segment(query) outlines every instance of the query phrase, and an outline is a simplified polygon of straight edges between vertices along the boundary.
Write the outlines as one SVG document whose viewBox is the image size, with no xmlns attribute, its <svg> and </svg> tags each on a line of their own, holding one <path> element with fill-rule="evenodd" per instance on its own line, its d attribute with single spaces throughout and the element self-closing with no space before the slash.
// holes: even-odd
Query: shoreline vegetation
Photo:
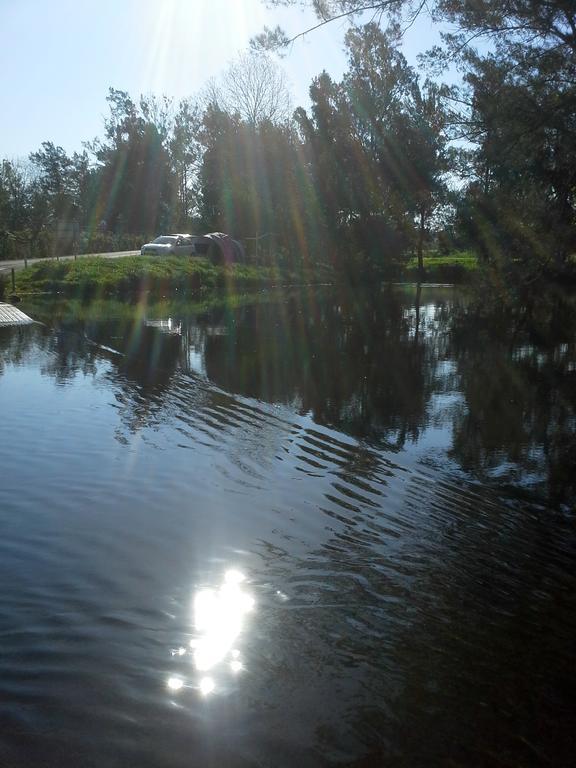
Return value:
<svg viewBox="0 0 576 768">
<path fill-rule="evenodd" d="M 156 296 L 194 294 L 209 291 L 226 289 L 231 292 L 256 289 L 272 285 L 282 280 L 283 272 L 275 268 L 236 264 L 229 267 L 214 264 L 203 258 L 129 256 L 113 259 L 95 256 L 83 258 L 73 261 L 60 261 L 48 260 L 33 265 L 16 273 L 14 293 L 19 297 L 38 295 L 60 295 L 71 298 L 112 297 L 137 296 L 143 293 L 149 293 Z"/>
<path fill-rule="evenodd" d="M 150 267 L 142 278 L 113 271 L 115 276 L 77 274 L 37 277 L 47 283 L 90 290 L 94 284 L 107 291 L 169 285 L 171 290 L 235 281 L 262 284 L 278 279 L 317 279 L 328 261 L 335 282 L 362 285 L 383 281 L 482 282 L 519 291 L 546 281 L 576 283 L 576 151 L 574 66 L 576 51 L 576 16 L 569 2 L 504 3 L 493 0 L 473 4 L 431 0 L 430 14 L 452 28 L 450 34 L 411 65 L 403 52 L 402 17 L 409 27 L 426 9 L 424 4 L 387 0 L 375 3 L 373 19 L 361 18 L 367 7 L 359 0 L 270 0 L 270 6 L 308 6 L 322 24 L 347 17 L 354 20 L 344 35 L 343 66 L 337 78 L 325 68 L 311 80 L 306 107 L 293 105 L 282 69 L 266 52 L 290 44 L 279 26 L 253 38 L 250 48 L 198 93 L 176 101 L 169 95 L 142 94 L 137 98 L 111 85 L 100 134 L 72 153 L 48 140 L 26 158 L 0 161 L 0 259 L 50 257 L 65 252 L 99 253 L 130 249 L 162 232 L 228 232 L 244 243 L 258 267 L 251 276 L 238 268 L 211 275 L 205 270 L 178 277 L 176 267 L 164 274 Z M 460 248 L 478 255 L 480 270 L 467 259 L 453 260 Z M 491 44 L 477 51 L 476 42 L 484 37 Z M 452 65 L 460 76 L 443 78 Z M 446 257 L 428 261 L 432 250 Z"/>
<path fill-rule="evenodd" d="M 94 256 L 71 261 L 48 260 L 34 264 L 16 273 L 14 292 L 5 276 L 0 288 L 0 297 L 13 295 L 20 297 L 39 295 L 60 295 L 70 298 L 79 298 L 121 296 L 136 296 L 147 293 L 157 296 L 194 295 L 211 291 L 224 290 L 231 294 L 288 284 L 339 282 L 344 276 L 326 264 L 296 269 L 277 264 L 268 266 L 252 264 L 217 265 L 203 258 L 129 256 L 113 259 Z M 424 259 L 425 272 L 423 276 L 425 281 L 461 284 L 470 283 L 479 270 L 477 258 L 471 252 L 457 252 L 449 255 L 431 254 Z M 387 279 L 414 282 L 419 278 L 417 259 L 412 258 L 394 274 L 382 276 L 383 280 Z"/>
</svg>

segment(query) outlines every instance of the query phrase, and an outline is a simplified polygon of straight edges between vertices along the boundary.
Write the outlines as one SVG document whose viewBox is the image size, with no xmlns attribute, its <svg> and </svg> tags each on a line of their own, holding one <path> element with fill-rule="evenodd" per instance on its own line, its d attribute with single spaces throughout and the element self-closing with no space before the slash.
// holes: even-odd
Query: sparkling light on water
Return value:
<svg viewBox="0 0 576 768">
<path fill-rule="evenodd" d="M 234 647 L 236 640 L 242 631 L 245 615 L 254 609 L 255 599 L 241 587 L 246 577 L 238 570 L 228 570 L 225 575 L 223 584 L 217 589 L 203 589 L 197 593 L 194 602 L 194 614 L 195 628 L 200 635 L 191 644 L 194 656 L 194 663 L 197 670 L 202 672 L 209 671 L 226 659 L 229 654 L 237 661 L 239 653 Z"/>
<path fill-rule="evenodd" d="M 184 685 L 183 680 L 177 677 L 173 676 L 168 679 L 167 685 L 169 689 L 173 691 L 177 691 L 181 689 Z"/>
<path fill-rule="evenodd" d="M 209 677 L 205 677 L 200 680 L 199 688 L 202 694 L 206 696 L 213 692 L 215 688 L 215 684 L 213 679 Z"/>
<path fill-rule="evenodd" d="M 231 673 L 236 675 L 245 669 L 236 642 L 244 627 L 245 616 L 254 609 L 255 603 L 254 599 L 246 590 L 244 586 L 246 578 L 240 571 L 232 569 L 225 573 L 220 587 L 200 589 L 194 597 L 194 627 L 197 635 L 189 641 L 189 648 L 179 647 L 171 650 L 172 656 L 183 657 L 188 654 L 192 656 L 194 668 L 201 673 L 211 671 L 221 664 Z M 203 696 L 211 694 L 216 688 L 216 682 L 212 676 L 201 676 L 197 687 Z M 167 686 L 170 691 L 179 691 L 184 685 L 184 679 L 173 675 L 167 682 Z"/>
</svg>

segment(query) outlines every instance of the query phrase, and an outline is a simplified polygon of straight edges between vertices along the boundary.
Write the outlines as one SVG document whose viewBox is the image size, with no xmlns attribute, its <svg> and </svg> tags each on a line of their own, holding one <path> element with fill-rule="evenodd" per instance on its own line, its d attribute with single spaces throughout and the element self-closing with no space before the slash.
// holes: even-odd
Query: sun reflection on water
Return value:
<svg viewBox="0 0 576 768">
<path fill-rule="evenodd" d="M 194 669 L 202 675 L 195 686 L 203 696 L 207 696 L 215 691 L 217 686 L 214 676 L 219 666 L 236 676 L 245 669 L 240 650 L 235 646 L 243 628 L 246 615 L 254 610 L 255 603 L 254 598 L 245 590 L 245 575 L 237 570 L 228 570 L 224 575 L 222 584 L 218 587 L 201 589 L 195 595 L 193 604 L 195 637 L 190 640 L 189 651 L 182 647 L 172 650 L 172 655 L 180 657 L 191 655 Z M 172 693 L 184 687 L 184 682 L 180 677 L 172 676 L 168 679 L 167 686 Z"/>
<path fill-rule="evenodd" d="M 183 680 L 177 677 L 173 676 L 168 679 L 167 684 L 168 688 L 173 691 L 180 690 L 183 686 Z"/>
</svg>

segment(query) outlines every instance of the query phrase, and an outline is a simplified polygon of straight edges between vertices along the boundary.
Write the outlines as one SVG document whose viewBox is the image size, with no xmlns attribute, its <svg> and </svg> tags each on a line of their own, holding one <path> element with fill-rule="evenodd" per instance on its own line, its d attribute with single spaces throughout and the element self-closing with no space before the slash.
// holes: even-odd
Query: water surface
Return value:
<svg viewBox="0 0 576 768">
<path fill-rule="evenodd" d="M 574 765 L 576 721 L 573 713 L 575 613 L 575 502 L 576 310 L 571 297 L 553 295 L 506 309 L 452 289 L 402 286 L 365 296 L 318 289 L 272 293 L 203 305 L 183 302 L 130 306 L 115 302 L 31 304 L 23 308 L 44 324 L 0 331 L 0 641 L 0 764 L 8 766 L 486 766 Z"/>
</svg>

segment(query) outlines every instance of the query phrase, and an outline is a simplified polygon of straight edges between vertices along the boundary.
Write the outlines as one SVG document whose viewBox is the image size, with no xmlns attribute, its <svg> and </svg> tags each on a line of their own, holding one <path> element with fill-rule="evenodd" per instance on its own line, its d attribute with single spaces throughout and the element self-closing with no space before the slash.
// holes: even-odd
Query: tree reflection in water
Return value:
<svg viewBox="0 0 576 768">
<path fill-rule="evenodd" d="M 73 314 L 52 321 L 52 329 L 4 329 L 0 342 L 4 366 L 39 348 L 50 353 L 42 371 L 63 384 L 78 373 L 93 376 L 97 359 L 108 358 L 125 429 L 131 432 L 159 423 L 178 406 L 196 412 L 234 401 L 234 395 L 288 406 L 301 414 L 309 414 L 316 423 L 333 428 L 369 444 L 396 451 L 417 445 L 428 428 L 440 429 L 450 447 L 444 457 L 474 478 L 517 491 L 530 491 L 551 505 L 573 504 L 576 493 L 575 403 L 576 397 L 576 301 L 558 290 L 524 298 L 509 306 L 453 289 L 406 286 L 359 293 L 329 290 L 273 295 L 267 300 L 190 315 L 184 303 L 172 309 L 182 333 L 173 334 L 160 327 L 146 327 L 139 308 L 117 319 L 84 319 Z"/>
<path fill-rule="evenodd" d="M 65 615 L 74 618 L 61 642 L 77 651 L 76 607 L 84 598 L 95 655 L 79 661 L 75 672 L 93 671 L 98 684 L 86 688 L 99 707 L 78 710 L 100 744 L 119 749 L 102 714 L 127 679 L 149 681 L 141 728 L 130 730 L 136 700 L 128 684 L 119 734 L 163 764 L 190 759 L 190 743 L 213 725 L 219 749 L 291 765 L 307 754 L 311 765 L 405 765 L 568 764 L 573 748 L 573 523 L 569 515 L 542 513 L 532 501 L 558 506 L 574 504 L 575 312 L 573 300 L 562 295 L 527 298 L 510 308 L 455 289 L 407 286 L 361 295 L 335 291 L 293 293 L 194 314 L 184 305 L 160 309 L 154 317 L 174 318 L 181 334 L 166 333 L 170 326 L 147 327 L 141 310 L 110 306 L 104 317 L 46 310 L 47 327 L 0 331 L 0 372 L 29 363 L 36 385 L 38 370 L 64 388 L 81 376 L 93 378 L 100 395 L 85 386 L 71 413 L 76 427 L 65 437 L 67 461 L 35 462 L 49 491 L 26 482 L 27 461 L 18 462 L 13 505 L 3 556 L 40 586 L 47 602 L 38 604 L 39 614 L 56 618 L 58 638 Z M 22 657 L 17 634 L 5 671 L 39 668 L 49 703 L 70 658 L 60 649 L 62 665 L 48 678 L 40 641 L 51 637 L 42 628 Z M 224 592 L 215 586 L 229 564 L 230 545 L 258 600 L 254 619 L 245 623 L 242 578 L 232 575 Z M 62 426 L 57 408 L 42 446 L 48 455 Z M 127 451 L 111 439 L 115 428 L 119 441 L 148 440 L 142 451 Z M 193 625 L 190 589 L 198 590 L 200 622 Z M 89 449 L 78 462 L 71 453 L 86 435 Z M 98 400 L 97 430 L 91 437 L 92 399 Z M 108 470 L 94 474 L 95 455 Z M 34 577 L 44 566 L 54 581 Z M 81 472 L 70 484 L 68 463 Z M 133 475 L 124 470 L 134 455 Z M 167 748 L 160 760 L 152 750 Z"/>
<path fill-rule="evenodd" d="M 483 305 L 478 301 L 449 317 L 450 344 L 449 353 L 456 363 L 466 407 L 454 416 L 452 455 L 464 469 L 480 477 L 516 486 L 529 485 L 542 491 L 551 504 L 573 503 L 576 495 L 576 346 L 576 303 L 557 290 L 538 297 L 530 296 L 516 306 Z"/>
</svg>

